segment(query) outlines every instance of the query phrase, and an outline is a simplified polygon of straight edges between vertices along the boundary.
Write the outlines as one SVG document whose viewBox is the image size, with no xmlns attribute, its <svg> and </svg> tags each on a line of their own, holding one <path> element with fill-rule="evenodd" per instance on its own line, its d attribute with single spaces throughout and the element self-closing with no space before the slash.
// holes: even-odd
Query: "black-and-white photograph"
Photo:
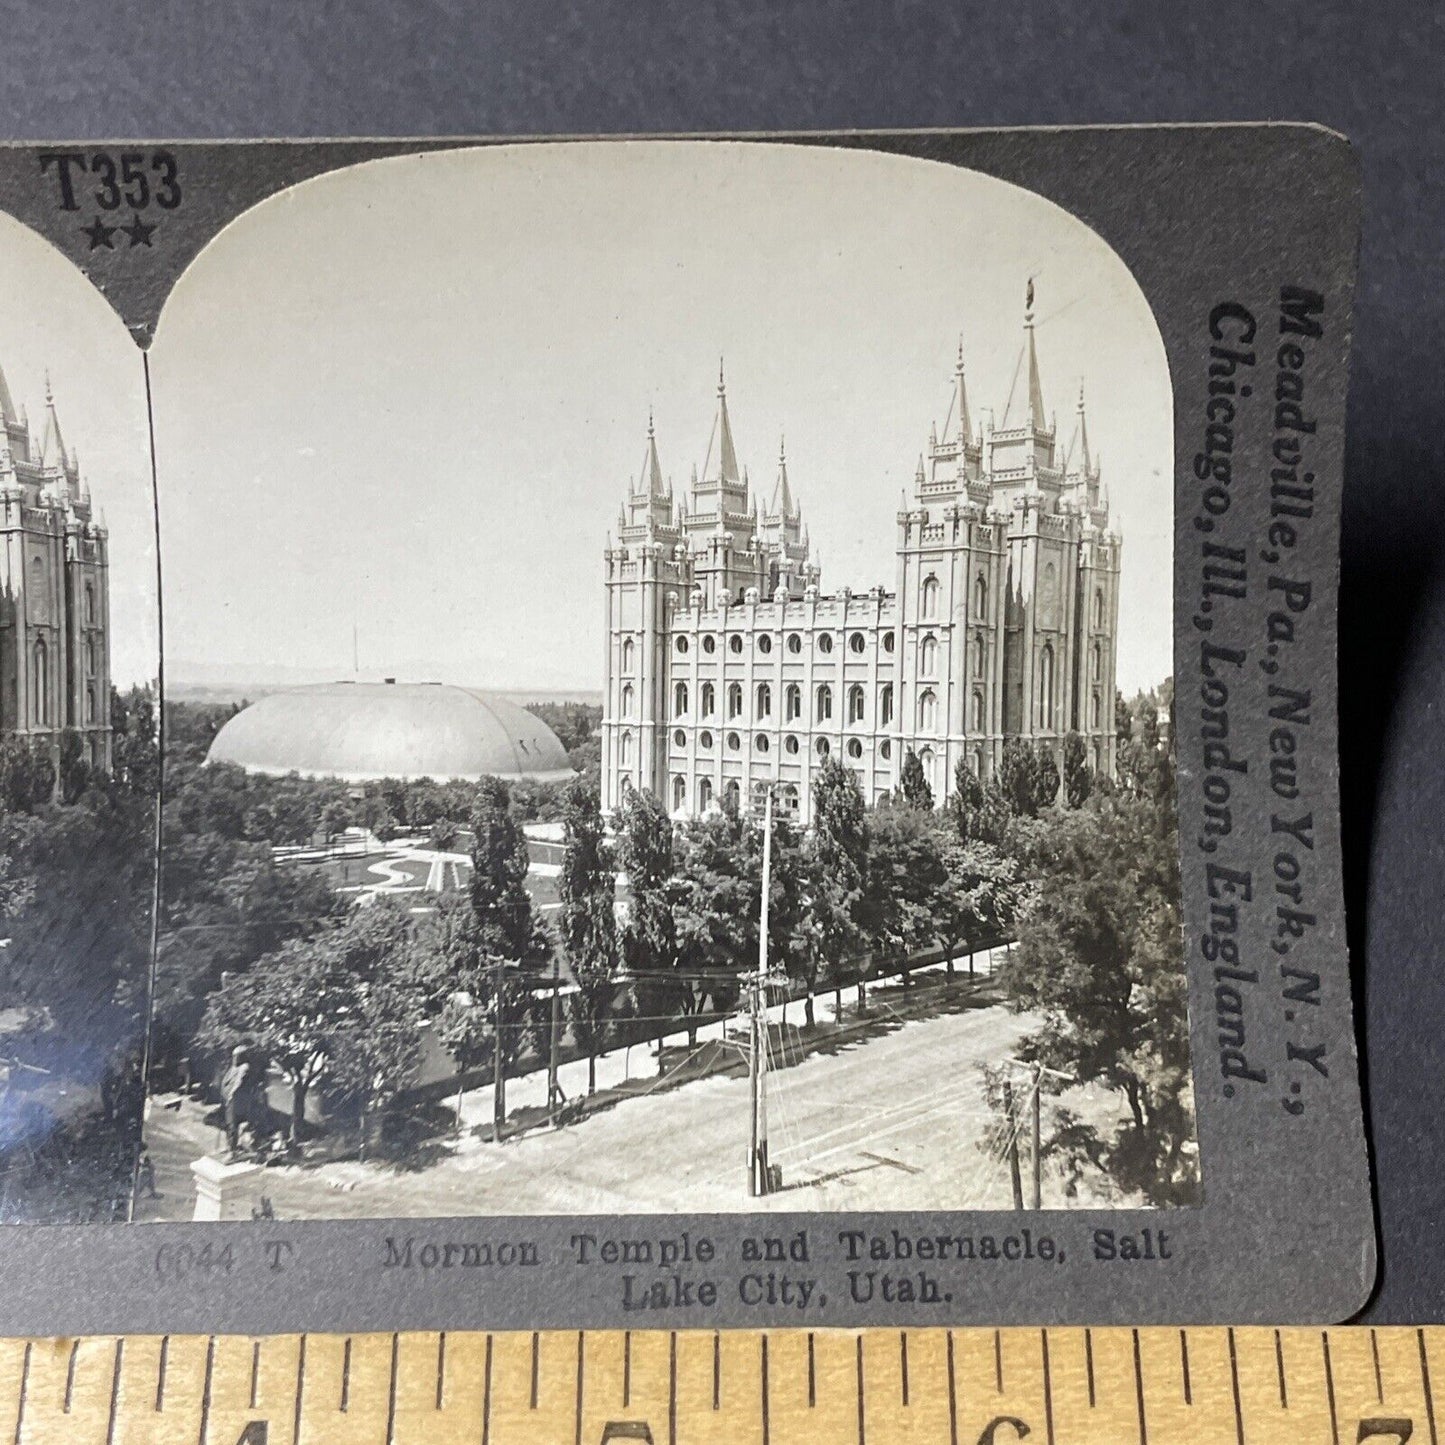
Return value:
<svg viewBox="0 0 1445 1445">
<path fill-rule="evenodd" d="M 13 281 L 0 296 L 0 800 L 0 1223 L 124 1222 L 150 1176 L 140 1145 L 156 849 L 158 622 L 155 519 L 142 361 L 121 320 L 75 268 L 31 231 L 0 217 L 0 270 Z"/>
<path fill-rule="evenodd" d="M 1194 1206 L 1200 1198 L 1186 1002 L 1173 754 L 1172 391 L 1159 329 L 1135 278 L 1101 237 L 1051 201 L 977 172 L 873 152 L 721 141 L 495 146 L 371 161 L 292 188 L 247 212 L 211 242 L 174 288 L 150 351 L 166 581 L 165 801 L 144 1144 L 126 1211 L 138 1220 Z"/>
</svg>

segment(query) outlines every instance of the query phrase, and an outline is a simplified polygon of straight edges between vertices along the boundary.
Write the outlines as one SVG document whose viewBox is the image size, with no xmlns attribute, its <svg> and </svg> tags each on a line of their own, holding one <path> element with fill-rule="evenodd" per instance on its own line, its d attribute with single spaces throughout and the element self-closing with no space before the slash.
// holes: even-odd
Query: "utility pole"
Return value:
<svg viewBox="0 0 1445 1445">
<path fill-rule="evenodd" d="M 1024 1206 L 1018 1140 L 1018 1122 L 1015 1111 L 1012 1081 L 1006 1077 L 1001 1085 L 1008 1133 L 1008 1147 L 1014 1207 L 1015 1211 L 1022 1211 Z"/>
<path fill-rule="evenodd" d="M 500 1144 L 503 1140 L 503 1131 L 505 1116 L 505 1104 L 502 1033 L 503 1021 L 503 960 L 499 957 L 495 960 L 493 985 L 494 991 L 494 1066 L 493 1070 L 494 1110 L 494 1142 Z"/>
<path fill-rule="evenodd" d="M 548 1079 L 548 1103 L 549 1121 L 555 1126 L 560 1093 L 558 1078 L 561 1025 L 560 982 L 560 957 L 554 953 L 550 1018 Z"/>
<path fill-rule="evenodd" d="M 1043 1074 L 1042 1065 L 1037 1065 L 1034 1072 L 1032 1103 L 1032 1133 L 1031 1146 L 1032 1168 L 1032 1208 L 1036 1211 L 1041 1209 L 1041 1087 Z"/>
<path fill-rule="evenodd" d="M 769 1193 L 769 1176 L 766 1107 L 764 1046 L 766 1037 L 765 984 L 767 974 L 771 860 L 772 790 L 770 785 L 766 793 L 764 827 L 758 969 L 751 996 L 750 1056 L 751 1132 L 749 1154 L 749 1193 L 753 1198 Z"/>
</svg>

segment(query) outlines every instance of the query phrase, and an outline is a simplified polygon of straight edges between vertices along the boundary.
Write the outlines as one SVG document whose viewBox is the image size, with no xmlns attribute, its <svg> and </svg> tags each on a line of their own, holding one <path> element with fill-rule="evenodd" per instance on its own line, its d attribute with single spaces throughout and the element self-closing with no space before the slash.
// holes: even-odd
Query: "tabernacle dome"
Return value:
<svg viewBox="0 0 1445 1445">
<path fill-rule="evenodd" d="M 488 774 L 510 780 L 563 781 L 575 775 L 562 743 L 544 722 L 514 703 L 496 695 L 448 685 L 339 682 L 297 688 L 264 696 L 225 723 L 213 741 L 206 762 L 226 762 L 256 773 L 338 778 L 357 783 L 389 778 L 471 781 Z"/>
</svg>

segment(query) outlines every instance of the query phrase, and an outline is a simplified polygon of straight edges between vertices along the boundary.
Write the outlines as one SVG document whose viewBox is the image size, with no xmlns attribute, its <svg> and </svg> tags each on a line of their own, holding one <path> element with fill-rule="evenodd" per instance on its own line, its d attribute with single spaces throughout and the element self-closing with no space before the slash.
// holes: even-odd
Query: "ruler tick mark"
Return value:
<svg viewBox="0 0 1445 1445">
<path fill-rule="evenodd" d="M 956 1384 L 954 1362 L 954 1339 L 953 1330 L 948 1330 L 946 1336 L 946 1356 L 950 1435 L 950 1445 L 958 1445 Z"/>
<path fill-rule="evenodd" d="M 444 1394 L 446 1347 L 446 1331 L 440 1331 L 438 1339 L 437 1378 L 435 1401 L 435 1407 L 439 1412 L 444 1406 Z"/>
<path fill-rule="evenodd" d="M 1276 1328 L 1273 1333 L 1279 1395 L 1281 1408 L 1288 1410 L 1288 1391 L 1283 1356 L 1281 1332 Z"/>
<path fill-rule="evenodd" d="M 301 1441 L 301 1425 L 303 1406 L 303 1393 L 305 1378 L 305 1370 L 307 1337 L 304 1332 L 299 1339 L 296 1388 L 293 1424 L 293 1442 Z"/>
<path fill-rule="evenodd" d="M 117 1414 L 124 1346 L 124 1337 L 119 1337 L 115 1343 L 113 1373 L 106 1436 L 106 1445 L 113 1445 L 117 1420 Z"/>
<path fill-rule="evenodd" d="M 199 1432 L 198 1439 L 201 1445 L 206 1445 L 209 1427 L 214 1367 L 215 1347 L 215 1336 L 208 1337 L 204 1373 Z M 298 1381 L 298 1402 L 299 1400 L 299 1379 Z"/>
<path fill-rule="evenodd" d="M 1329 1408 L 1332 1445 L 1339 1445 L 1339 1429 L 1329 1337 L 1327 1332 L 1321 1331 L 1323 1363 Z"/>
<path fill-rule="evenodd" d="M 857 1437 L 858 1445 L 865 1445 L 865 1396 L 864 1373 L 864 1350 L 863 1337 L 860 1333 L 856 1341 L 856 1380 L 857 1402 Z"/>
<path fill-rule="evenodd" d="M 1089 1404 L 1092 1409 L 1096 1404 L 1096 1390 L 1092 1342 L 1092 1331 L 1086 1327 L 1085 1334 L 1085 1357 Z"/>
<path fill-rule="evenodd" d="M 169 1335 L 163 1335 L 159 1351 L 156 1389 L 154 1400 L 154 1410 L 158 1412 L 163 1410 L 168 1359 Z"/>
<path fill-rule="evenodd" d="M 585 1332 L 580 1330 L 577 1334 L 576 1359 L 576 1385 L 574 1445 L 581 1445 L 584 1396 L 584 1350 Z"/>
<path fill-rule="evenodd" d="M 1183 1391 L 1185 1403 L 1192 1406 L 1192 1391 L 1187 1336 L 1185 1330 L 1181 1329 L 1179 1333 Z"/>
<path fill-rule="evenodd" d="M 816 1404 L 815 1335 L 810 1331 L 807 1337 L 808 1379 L 808 1404 L 810 1408 L 814 1408 Z"/>
<path fill-rule="evenodd" d="M 27 1341 L 23 1352 L 16 1425 L 14 1437 L 14 1445 L 21 1445 L 25 1411 L 33 1346 Z"/>
<path fill-rule="evenodd" d="M 631 1367 L 631 1330 L 624 1332 L 623 1359 L 623 1377 L 622 1402 L 624 1406 L 630 1405 Z"/>
<path fill-rule="evenodd" d="M 1148 1438 L 1144 1388 L 1142 1374 L 1142 1360 L 1138 1329 L 1133 1329 L 1132 1334 L 1133 1357 L 1140 1445 L 1147 1445 Z M 1187 1404 L 1189 1387 L 1188 1381 L 1187 1352 L 1185 1358 L 1185 1387 Z M 1181 1345 L 1184 1337 L 1181 1329 Z"/>
<path fill-rule="evenodd" d="M 720 1408 L 720 1332 L 714 1330 L 713 1335 L 712 1372 L 712 1407 L 715 1412 Z"/>
<path fill-rule="evenodd" d="M 493 1336 L 488 1332 L 485 1348 L 484 1369 L 483 1420 L 482 1426 L 481 1445 L 488 1445 L 490 1430 L 490 1417 L 492 1390 Z"/>
<path fill-rule="evenodd" d="M 395 1445 L 395 1433 L 398 1383 L 399 1349 L 399 1334 L 393 1333 L 392 1338 L 386 1428 L 385 1440 L 387 1445 Z"/>
<path fill-rule="evenodd" d="M 251 1369 L 248 1407 L 253 1409 L 257 1406 L 258 1398 L 259 1374 L 261 1343 L 257 1338 L 252 1345 Z"/>
<path fill-rule="evenodd" d="M 909 1381 L 908 1340 L 906 1331 L 900 1331 L 900 1366 L 901 1404 L 906 1408 L 909 1404 Z"/>
<path fill-rule="evenodd" d="M 340 1412 L 345 1413 L 349 1411 L 349 1393 L 352 1347 L 352 1340 L 350 1336 L 344 1340 L 341 1373 L 339 1407 Z"/>
<path fill-rule="evenodd" d="M 69 1353 L 63 1403 L 63 1413 L 67 1414 L 71 1413 L 75 1373 L 78 1350 L 80 1341 L 77 1337 L 72 1342 Z"/>
<path fill-rule="evenodd" d="M 1232 1327 L 1227 1330 L 1232 1396 L 1238 1445 L 1245 1445 L 1245 1441 L 1237 1358 L 1237 1351 L 1235 1333 Z"/>
<path fill-rule="evenodd" d="M 1425 1338 L 1423 1329 L 1418 1329 L 1417 1333 L 1421 1370 L 1431 1445 L 1438 1445 L 1437 1430 L 1430 1373 L 1427 1355 Z"/>
<path fill-rule="evenodd" d="M 1002 1395 L 1004 1391 L 1002 1354 L 1001 1349 L 1001 1332 L 995 1328 L 993 1336 L 995 1365 L 996 1393 Z"/>
<path fill-rule="evenodd" d="M 676 1445 L 677 1439 L 677 1338 L 676 1331 L 671 1331 L 669 1338 L 669 1445 Z"/>
<path fill-rule="evenodd" d="M 539 1333 L 534 1331 L 531 1336 L 531 1372 L 530 1395 L 530 1408 L 535 1411 L 538 1407 L 539 1389 L 539 1352 L 540 1348 Z"/>
<path fill-rule="evenodd" d="M 769 1343 L 767 1334 L 761 1337 L 760 1373 L 762 1427 L 762 1445 L 770 1445 L 769 1384 Z"/>
<path fill-rule="evenodd" d="M 1369 1332 L 1377 1401 L 1383 1403 L 1383 1385 L 1377 1335 L 1376 1330 L 1372 1327 Z"/>
<path fill-rule="evenodd" d="M 1040 1329 L 1040 1335 L 1046 1430 L 1047 1445 L 1053 1445 L 1055 1440 L 1049 1342 L 1047 1329 Z"/>
</svg>

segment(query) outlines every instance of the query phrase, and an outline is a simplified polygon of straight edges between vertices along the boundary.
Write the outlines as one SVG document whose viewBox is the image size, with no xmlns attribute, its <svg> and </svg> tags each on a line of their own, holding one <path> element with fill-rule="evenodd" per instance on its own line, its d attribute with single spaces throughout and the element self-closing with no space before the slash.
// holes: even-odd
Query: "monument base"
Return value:
<svg viewBox="0 0 1445 1445">
<path fill-rule="evenodd" d="M 195 1180 L 196 1194 L 193 1216 L 195 1222 L 251 1221 L 260 1202 L 262 1166 L 250 1161 L 227 1162 L 205 1155 L 190 1165 Z"/>
</svg>

